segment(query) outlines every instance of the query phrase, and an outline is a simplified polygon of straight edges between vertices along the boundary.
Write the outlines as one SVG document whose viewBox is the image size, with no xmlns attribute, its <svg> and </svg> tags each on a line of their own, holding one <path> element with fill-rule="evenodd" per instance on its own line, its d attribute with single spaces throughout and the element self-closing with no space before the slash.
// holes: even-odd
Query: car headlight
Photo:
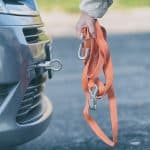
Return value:
<svg viewBox="0 0 150 150">
<path fill-rule="evenodd" d="M 0 13 L 10 14 L 21 15 L 39 15 L 36 3 L 33 3 L 36 1 L 32 0 L 0 0 Z"/>
<path fill-rule="evenodd" d="M 0 13 L 6 13 L 7 12 L 4 2 L 1 0 L 0 1 Z"/>
</svg>

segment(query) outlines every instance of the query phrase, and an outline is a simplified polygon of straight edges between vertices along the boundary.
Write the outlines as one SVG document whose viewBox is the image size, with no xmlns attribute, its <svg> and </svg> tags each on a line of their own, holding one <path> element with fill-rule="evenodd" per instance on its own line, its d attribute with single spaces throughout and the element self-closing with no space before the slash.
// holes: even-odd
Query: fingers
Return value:
<svg viewBox="0 0 150 150">
<path fill-rule="evenodd" d="M 96 34 L 95 29 L 94 22 L 88 22 L 88 25 L 87 23 L 89 30 L 89 31 L 92 37 L 95 38 L 96 38 Z"/>
<path fill-rule="evenodd" d="M 79 21 L 76 26 L 76 32 L 78 36 L 81 34 L 82 26 Z"/>
<path fill-rule="evenodd" d="M 86 25 L 85 21 L 82 16 L 81 16 L 78 21 L 76 25 L 76 31 L 78 36 L 80 36 L 83 28 L 87 26 Z"/>
<path fill-rule="evenodd" d="M 89 29 L 89 31 L 92 37 L 95 38 L 96 37 L 95 26 L 95 21 L 97 20 L 91 17 L 85 13 L 81 13 L 81 15 L 76 25 L 76 29 L 77 35 L 80 35 L 82 30 L 84 27 L 88 27 Z"/>
</svg>

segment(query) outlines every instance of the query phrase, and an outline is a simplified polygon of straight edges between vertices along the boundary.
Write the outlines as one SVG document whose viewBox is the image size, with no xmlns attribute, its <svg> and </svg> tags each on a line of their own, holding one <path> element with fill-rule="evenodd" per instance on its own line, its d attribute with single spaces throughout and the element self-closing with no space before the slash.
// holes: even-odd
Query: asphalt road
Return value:
<svg viewBox="0 0 150 150">
<path fill-rule="evenodd" d="M 112 54 L 115 72 L 115 88 L 118 101 L 119 115 L 119 143 L 114 150 L 150 150 L 150 104 L 150 41 L 150 33 L 140 33 L 142 34 L 109 35 L 109 41 L 111 49 L 111 54 Z M 54 111 L 52 119 L 48 128 L 43 135 L 33 141 L 19 147 L 18 150 L 99 150 L 97 149 L 105 150 L 110 149 L 104 144 L 94 135 L 85 122 L 82 115 L 82 111 L 84 104 L 84 96 L 81 89 L 81 82 L 82 62 L 77 57 L 77 49 L 79 42 L 78 40 L 72 37 L 54 39 L 54 56 L 62 60 L 64 67 L 62 71 L 58 73 L 54 73 L 53 79 L 47 82 L 46 93 L 52 100 L 54 108 Z M 109 120 L 108 103 L 106 99 L 98 103 L 98 110 L 93 114 L 97 120 L 98 119 L 101 126 L 111 137 Z"/>
</svg>

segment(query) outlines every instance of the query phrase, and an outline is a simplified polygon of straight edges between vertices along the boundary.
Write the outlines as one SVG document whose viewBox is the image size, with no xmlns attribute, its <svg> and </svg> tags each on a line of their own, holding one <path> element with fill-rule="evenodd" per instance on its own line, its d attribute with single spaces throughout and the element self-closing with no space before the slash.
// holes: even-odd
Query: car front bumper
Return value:
<svg viewBox="0 0 150 150">
<path fill-rule="evenodd" d="M 0 14 L 0 64 L 0 147 L 7 147 L 19 145 L 31 140 L 40 135 L 47 127 L 52 114 L 52 106 L 51 102 L 44 94 L 43 90 L 43 86 L 47 78 L 47 71 L 42 68 L 36 68 L 28 69 L 33 65 L 47 61 L 48 57 L 45 51 L 47 45 L 51 43 L 51 41 L 42 30 L 43 26 L 39 16 L 35 17 L 25 16 L 24 17 L 18 16 L 4 15 Z"/>
<path fill-rule="evenodd" d="M 42 103 L 41 104 L 43 113 L 41 117 L 37 120 L 31 123 L 24 124 L 22 125 L 10 120 L 6 121 L 2 123 L 1 121 L 0 125 L 0 147 L 10 147 L 22 144 L 27 142 L 37 137 L 43 133 L 45 131 L 49 124 L 50 119 L 52 114 L 52 110 L 53 110 L 51 101 L 44 95 L 42 95 L 41 100 Z"/>
</svg>

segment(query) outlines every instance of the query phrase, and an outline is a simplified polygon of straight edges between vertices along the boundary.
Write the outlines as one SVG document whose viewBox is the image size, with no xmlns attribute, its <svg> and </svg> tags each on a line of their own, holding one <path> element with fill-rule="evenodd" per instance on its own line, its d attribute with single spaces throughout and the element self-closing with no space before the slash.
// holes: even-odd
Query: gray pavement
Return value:
<svg viewBox="0 0 150 150">
<path fill-rule="evenodd" d="M 114 150 L 150 150 L 150 116 L 149 118 L 150 110 L 150 72 L 150 33 L 142 33 L 138 34 L 117 34 L 109 35 L 109 39 L 115 72 L 115 88 L 118 101 L 119 115 L 119 143 Z M 105 150 L 110 149 L 104 144 L 94 135 L 85 122 L 82 115 L 82 111 L 84 104 L 84 95 L 81 88 L 81 82 L 82 62 L 79 61 L 77 57 L 77 49 L 79 42 L 78 40 L 72 37 L 64 37 L 60 38 L 54 39 L 54 56 L 60 58 L 63 62 L 64 67 L 62 71 L 54 74 L 53 79 L 47 82 L 46 94 L 51 98 L 54 106 L 54 111 L 52 119 L 48 128 L 43 135 L 33 141 L 19 147 L 18 150 L 99 150 L 97 149 Z M 108 107 L 108 103 L 106 99 L 98 103 L 98 110 L 93 115 L 99 122 L 104 130 L 111 136 L 110 131 L 110 125 Z"/>
</svg>

